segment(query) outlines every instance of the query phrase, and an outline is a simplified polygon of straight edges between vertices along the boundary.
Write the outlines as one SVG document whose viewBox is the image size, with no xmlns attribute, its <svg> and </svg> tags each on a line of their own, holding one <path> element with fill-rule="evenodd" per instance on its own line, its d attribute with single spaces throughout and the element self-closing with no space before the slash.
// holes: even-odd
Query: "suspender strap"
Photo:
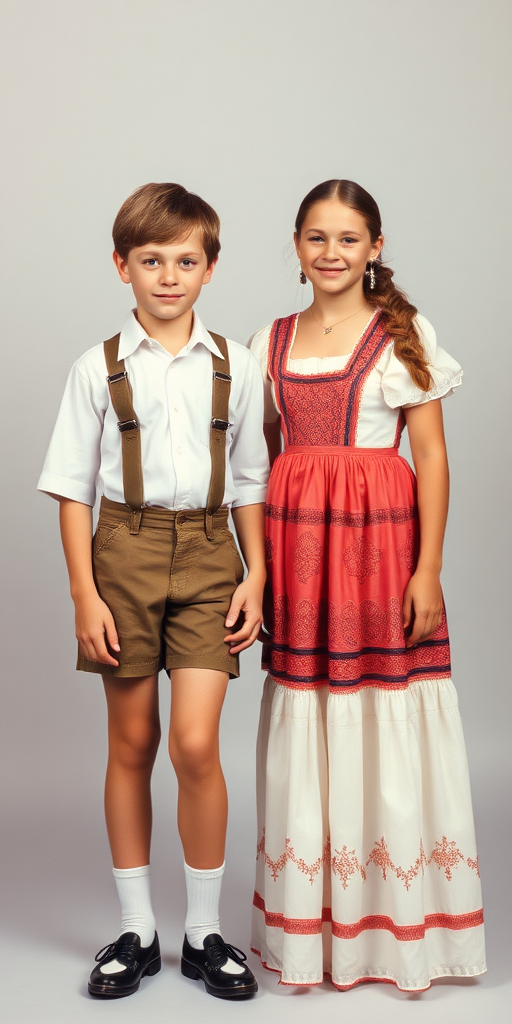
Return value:
<svg viewBox="0 0 512 1024">
<path fill-rule="evenodd" d="M 225 490 L 226 434 L 229 425 L 229 401 L 231 382 L 228 348 L 225 338 L 214 333 L 209 332 L 224 358 L 222 359 L 212 353 L 213 370 L 212 413 L 210 432 L 211 478 L 206 508 L 205 523 L 205 529 L 208 539 L 213 539 L 213 516 L 222 504 Z"/>
<path fill-rule="evenodd" d="M 133 407 L 132 392 L 123 360 L 118 360 L 118 351 L 120 335 L 118 334 L 104 343 L 104 351 L 108 374 L 107 378 L 112 405 L 118 418 L 118 427 L 121 433 L 124 498 L 132 513 L 130 521 L 130 533 L 138 534 L 144 501 L 143 496 L 143 482 L 141 452 L 140 427 Z"/>
<path fill-rule="evenodd" d="M 144 504 L 140 432 L 140 426 L 133 407 L 132 392 L 123 360 L 118 360 L 119 333 L 104 343 L 104 351 L 108 374 L 107 378 L 112 405 L 118 418 L 118 427 L 121 433 L 124 498 L 131 510 L 130 531 L 133 535 L 138 533 Z M 222 504 L 225 488 L 226 432 L 230 424 L 228 420 L 231 382 L 229 356 L 226 339 L 209 331 L 224 359 L 212 353 L 213 373 L 212 404 L 212 416 L 210 432 L 211 477 L 205 516 L 205 528 L 208 539 L 213 539 L 213 516 Z"/>
</svg>

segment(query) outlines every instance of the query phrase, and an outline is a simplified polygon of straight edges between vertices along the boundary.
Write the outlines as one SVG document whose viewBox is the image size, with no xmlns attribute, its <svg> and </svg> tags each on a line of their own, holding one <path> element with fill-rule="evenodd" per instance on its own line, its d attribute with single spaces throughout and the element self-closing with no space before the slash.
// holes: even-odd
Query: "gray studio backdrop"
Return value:
<svg viewBox="0 0 512 1024">
<path fill-rule="evenodd" d="M 453 646 L 454 676 L 459 692 L 471 766 L 487 915 L 490 973 L 477 983 L 437 985 L 422 998 L 424 1019 L 481 1020 L 484 1013 L 503 1021 L 509 966 L 510 887 L 507 754 L 510 699 L 509 647 L 510 389 L 510 153 L 505 132 L 510 4 L 496 0 L 322 0 L 188 0 L 90 0 L 83 4 L 60 0 L 3 1 L 4 177 L 2 343 L 2 697 L 4 941 L 10 981 L 0 996 L 8 1020 L 89 1020 L 93 1013 L 139 1020 L 143 1004 L 155 1021 L 167 1020 L 167 1000 L 182 1001 L 177 1019 L 205 1009 L 203 994 L 178 979 L 176 968 L 184 904 L 173 778 L 163 743 L 155 777 L 154 895 L 169 968 L 133 1001 L 107 1007 L 86 1001 L 82 985 L 94 951 L 114 936 L 118 918 L 100 802 L 106 749 L 103 697 L 99 680 L 75 673 L 73 617 L 57 529 L 57 504 L 34 491 L 68 370 L 79 353 L 118 331 L 130 306 L 130 291 L 118 281 L 111 259 L 110 225 L 123 199 L 144 181 L 177 181 L 205 196 L 222 217 L 222 255 L 212 281 L 201 297 L 200 314 L 208 326 L 244 343 L 257 328 L 298 307 L 297 265 L 289 246 L 297 204 L 314 184 L 334 175 L 355 179 L 376 196 L 383 214 L 387 257 L 412 299 L 436 327 L 440 342 L 465 366 L 464 387 L 444 405 L 452 474 L 452 499 L 443 575 Z M 255 650 L 244 657 L 242 679 L 231 685 L 223 721 L 224 762 L 232 798 L 223 915 L 235 940 L 247 948 L 255 844 L 253 752 L 262 679 Z M 263 997 L 244 1009 L 250 1019 L 304 1019 L 321 1006 L 341 1013 L 340 995 L 321 987 L 305 1000 L 264 975 Z M 401 1020 L 417 1007 L 390 986 L 372 986 L 341 997 L 354 1021 L 375 1013 Z M 209 999 L 211 1019 L 222 1020 L 227 1008 Z M 168 714 L 168 683 L 162 678 L 162 715 Z"/>
</svg>

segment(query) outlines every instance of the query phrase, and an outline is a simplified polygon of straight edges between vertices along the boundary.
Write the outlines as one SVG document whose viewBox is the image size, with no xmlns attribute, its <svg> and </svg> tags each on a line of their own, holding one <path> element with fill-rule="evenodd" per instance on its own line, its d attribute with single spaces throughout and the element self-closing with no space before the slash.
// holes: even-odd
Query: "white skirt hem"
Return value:
<svg viewBox="0 0 512 1024">
<path fill-rule="evenodd" d="M 260 958 L 263 967 L 268 970 L 281 975 L 278 984 L 293 986 L 313 986 L 321 984 L 327 977 L 337 989 L 345 990 L 353 987 L 360 983 L 373 981 L 378 982 L 395 984 L 401 991 L 426 991 L 434 980 L 447 977 L 460 978 L 472 978 L 486 973 L 487 967 L 485 962 L 472 966 L 431 965 L 429 972 L 429 977 L 420 979 L 404 979 L 396 977 L 393 972 L 388 970 L 367 968 L 362 970 L 356 975 L 334 976 L 330 971 L 326 971 L 320 976 L 316 974 L 310 975 L 298 974 L 284 970 L 282 966 L 269 951 L 263 952 L 251 945 L 251 951 Z"/>
</svg>

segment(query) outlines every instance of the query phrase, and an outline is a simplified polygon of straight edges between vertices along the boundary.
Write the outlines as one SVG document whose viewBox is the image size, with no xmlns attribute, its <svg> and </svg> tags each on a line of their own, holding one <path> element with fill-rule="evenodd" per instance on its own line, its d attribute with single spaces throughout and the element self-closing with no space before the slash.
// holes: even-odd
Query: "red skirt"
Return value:
<svg viewBox="0 0 512 1024">
<path fill-rule="evenodd" d="M 416 679 L 450 677 L 450 651 L 445 617 L 433 636 L 410 649 L 405 646 L 402 609 L 404 592 L 418 560 L 419 534 L 415 477 L 407 461 L 398 455 L 398 449 L 371 449 L 336 446 L 291 446 L 277 458 L 271 473 L 266 509 L 267 558 L 268 580 L 265 604 L 265 625 L 270 637 L 263 651 L 263 666 L 277 682 L 296 688 L 312 688 L 327 684 L 335 690 L 365 686 L 403 688 Z"/>
</svg>

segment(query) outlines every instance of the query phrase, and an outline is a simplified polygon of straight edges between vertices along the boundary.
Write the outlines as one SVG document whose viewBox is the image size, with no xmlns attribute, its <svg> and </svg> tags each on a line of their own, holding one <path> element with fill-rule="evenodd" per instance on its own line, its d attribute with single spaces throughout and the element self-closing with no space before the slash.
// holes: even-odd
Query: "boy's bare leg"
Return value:
<svg viewBox="0 0 512 1024">
<path fill-rule="evenodd" d="M 118 678 L 106 673 L 103 677 L 108 709 L 108 729 L 109 751 L 105 787 L 105 815 L 114 868 L 125 869 L 149 864 L 152 820 L 152 810 L 150 785 L 152 771 L 160 739 L 157 674 L 139 678 Z"/>
<path fill-rule="evenodd" d="M 178 825 L 186 863 L 192 868 L 203 870 L 218 868 L 223 864 L 227 821 L 227 793 L 219 755 L 219 721 L 229 678 L 227 672 L 205 669 L 178 668 L 171 671 L 171 716 L 169 736 L 169 752 L 178 780 Z"/>
</svg>

